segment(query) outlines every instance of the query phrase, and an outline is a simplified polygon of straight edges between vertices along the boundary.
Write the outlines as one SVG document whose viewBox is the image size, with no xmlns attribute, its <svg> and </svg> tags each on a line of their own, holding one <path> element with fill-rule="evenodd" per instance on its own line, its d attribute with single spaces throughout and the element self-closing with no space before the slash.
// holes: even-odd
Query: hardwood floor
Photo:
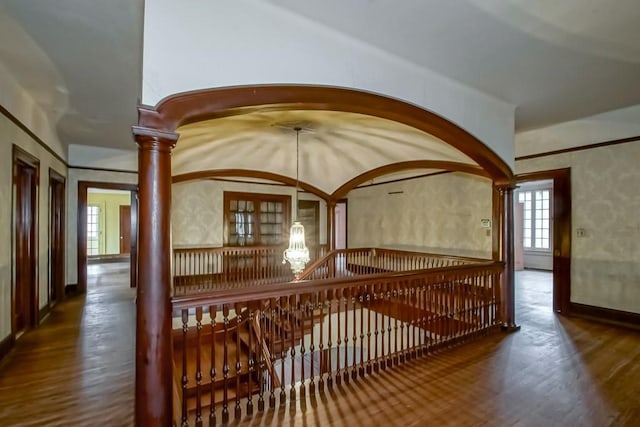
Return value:
<svg viewBox="0 0 640 427">
<path fill-rule="evenodd" d="M 550 276 L 528 271 L 517 275 L 517 319 L 522 328 L 518 333 L 493 335 L 372 376 L 328 389 L 277 409 L 241 419 L 240 425 L 340 425 L 421 426 L 425 425 L 498 426 L 638 426 L 640 420 L 640 332 L 576 318 L 559 317 L 551 311 Z M 0 367 L 0 426 L 124 426 L 133 424 L 134 293 L 128 286 L 128 275 L 117 272 L 96 275 L 86 298 L 78 297 L 57 306 L 41 327 L 25 334 Z"/>
<path fill-rule="evenodd" d="M 0 426 L 129 426 L 133 424 L 135 311 L 134 303 L 135 289 L 129 288 L 128 264 L 119 263 L 90 265 L 88 269 L 88 292 L 86 296 L 75 297 L 55 306 L 50 315 L 41 326 L 28 332 L 16 342 L 15 347 L 0 365 Z"/>
</svg>

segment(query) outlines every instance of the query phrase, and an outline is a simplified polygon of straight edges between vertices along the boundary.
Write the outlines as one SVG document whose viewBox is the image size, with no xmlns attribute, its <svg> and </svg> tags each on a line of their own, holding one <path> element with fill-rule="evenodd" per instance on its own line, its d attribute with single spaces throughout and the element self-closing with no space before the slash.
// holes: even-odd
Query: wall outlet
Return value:
<svg viewBox="0 0 640 427">
<path fill-rule="evenodd" d="M 577 228 L 576 233 L 578 238 L 579 237 L 586 237 L 586 230 L 583 228 Z"/>
</svg>

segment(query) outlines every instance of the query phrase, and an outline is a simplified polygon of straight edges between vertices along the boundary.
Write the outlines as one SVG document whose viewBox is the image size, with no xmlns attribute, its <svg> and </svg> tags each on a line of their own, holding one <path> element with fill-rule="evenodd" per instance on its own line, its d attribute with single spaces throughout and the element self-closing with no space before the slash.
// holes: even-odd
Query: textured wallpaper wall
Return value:
<svg viewBox="0 0 640 427">
<path fill-rule="evenodd" d="M 492 219 L 492 184 L 490 180 L 472 175 L 457 173 L 450 173 L 400 182 L 368 187 L 350 192 L 348 196 L 348 241 L 350 247 L 361 247 L 372 246 L 455 254 L 487 258 L 491 258 L 492 248 L 492 239 L 487 229 L 481 227 L 481 219 Z"/>
<path fill-rule="evenodd" d="M 251 184 L 206 180 L 172 184 L 172 237 L 173 247 L 223 246 L 223 197 L 224 191 L 231 191 L 272 194 L 287 194 L 293 197 L 294 193 L 294 188 L 274 185 Z M 320 243 L 326 243 L 326 204 L 321 200 L 319 204 L 320 234 Z M 301 193 L 300 199 L 320 200 L 313 195 Z"/>
<path fill-rule="evenodd" d="M 13 148 L 14 144 L 38 159 L 40 163 L 39 168 L 39 183 L 37 199 L 37 254 L 38 260 L 36 276 L 38 282 L 39 308 L 45 307 L 49 300 L 48 278 L 49 266 L 49 172 L 51 168 L 63 175 L 67 174 L 66 166 L 42 147 L 29 135 L 16 125 L 4 115 L 0 113 L 0 235 L 4 237 L 0 249 L 0 342 L 11 334 L 12 296 L 12 266 L 14 262 L 13 256 L 13 229 L 12 214 L 14 199 L 12 179 Z"/>
<path fill-rule="evenodd" d="M 629 143 L 525 160 L 516 161 L 516 173 L 522 173 L 571 167 L 572 205 L 572 220 L 571 301 L 584 304 L 640 313 L 640 142 Z M 577 228 L 585 229 L 585 237 L 577 237 Z"/>
</svg>

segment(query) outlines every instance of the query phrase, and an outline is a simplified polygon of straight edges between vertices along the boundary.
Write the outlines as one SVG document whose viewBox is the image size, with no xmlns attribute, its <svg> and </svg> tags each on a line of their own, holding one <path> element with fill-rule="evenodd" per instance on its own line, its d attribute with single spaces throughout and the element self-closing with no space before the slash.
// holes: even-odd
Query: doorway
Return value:
<svg viewBox="0 0 640 427">
<path fill-rule="evenodd" d="M 314 260 L 318 259 L 319 253 L 319 201 L 307 200 L 298 200 L 298 221 L 301 222 L 304 227 L 306 244 L 310 251 L 311 259 Z"/>
<path fill-rule="evenodd" d="M 335 249 L 346 249 L 348 244 L 347 233 L 347 199 L 341 199 L 336 203 L 335 212 Z"/>
<path fill-rule="evenodd" d="M 552 277 L 552 311 L 568 315 L 570 304 L 571 217 L 570 168 L 562 169 L 516 175 L 516 181 L 520 187 L 514 196 L 514 204 L 516 229 L 513 233 L 516 237 L 515 260 L 516 268 L 521 263 L 523 267 L 538 271 L 550 270 Z M 518 261 L 519 251 L 523 258 Z M 550 213 L 545 214 L 545 205 Z M 516 247 L 522 243 L 521 251 Z"/>
<path fill-rule="evenodd" d="M 37 325 L 39 318 L 39 297 L 37 277 L 38 255 L 37 241 L 38 229 L 38 198 L 39 162 L 36 158 L 14 145 L 13 150 L 13 258 L 12 314 L 12 334 L 16 338 L 29 329 Z"/>
<path fill-rule="evenodd" d="M 129 279 L 130 287 L 135 287 L 137 283 L 137 225 L 138 199 L 137 186 L 133 184 L 123 184 L 81 181 L 78 188 L 78 286 L 79 292 L 87 292 L 88 270 L 97 274 L 104 268 L 121 272 L 122 268 L 126 268 Z"/>
<path fill-rule="evenodd" d="M 64 241 L 65 231 L 65 177 L 52 169 L 49 169 L 49 190 L 50 218 L 49 241 L 49 301 L 50 305 L 55 303 L 61 301 L 64 295 L 65 281 L 65 245 Z"/>
</svg>

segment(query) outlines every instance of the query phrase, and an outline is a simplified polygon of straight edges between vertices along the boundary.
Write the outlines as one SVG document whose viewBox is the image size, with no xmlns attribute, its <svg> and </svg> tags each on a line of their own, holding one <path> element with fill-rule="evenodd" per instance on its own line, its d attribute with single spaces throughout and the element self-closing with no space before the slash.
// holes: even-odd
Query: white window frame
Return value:
<svg viewBox="0 0 640 427">
<path fill-rule="evenodd" d="M 522 239 L 523 248 L 525 252 L 551 253 L 553 249 L 553 211 L 552 202 L 553 192 L 552 187 L 548 186 L 538 187 L 525 188 L 518 190 L 517 201 L 524 204 L 522 223 L 523 228 Z M 543 247 L 544 240 L 547 240 L 547 248 Z M 530 239 L 530 246 L 526 245 L 527 239 Z M 539 247 L 541 238 L 543 242 Z M 546 229 L 546 237 L 543 235 Z M 532 231 L 527 233 L 528 228 Z M 529 195 L 529 199 L 527 201 L 527 195 Z"/>
</svg>

